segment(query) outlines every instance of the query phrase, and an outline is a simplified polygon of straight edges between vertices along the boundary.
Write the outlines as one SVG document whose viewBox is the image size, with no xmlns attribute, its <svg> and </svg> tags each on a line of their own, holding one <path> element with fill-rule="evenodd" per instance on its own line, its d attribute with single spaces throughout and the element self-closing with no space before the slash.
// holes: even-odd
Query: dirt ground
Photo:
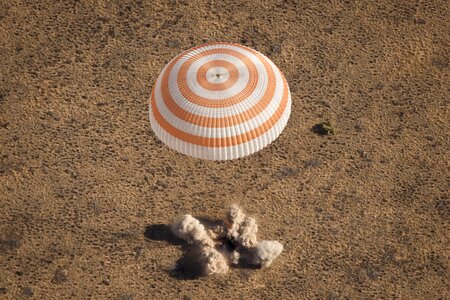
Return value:
<svg viewBox="0 0 450 300">
<path fill-rule="evenodd" d="M 449 234 L 450 220 L 449 187 L 449 93 L 449 7 L 447 1 L 194 1 L 0 1 L 0 299 L 10 299 L 449 299 Z M 165 64 L 188 47 L 215 41 L 237 42 L 254 48 L 269 56 L 284 73 L 292 90 L 292 115 L 282 135 L 267 148 L 246 158 L 224 162 L 203 161 L 174 152 L 157 140 L 148 121 L 148 103 L 153 83 Z M 269 269 L 232 268 L 225 276 L 188 277 L 180 266 L 184 246 L 172 238 L 166 225 L 183 212 L 214 219 L 222 217 L 229 202 L 238 202 L 260 222 L 260 238 L 281 240 L 286 249 Z M 321 136 L 310 130 L 315 124 L 329 120 L 335 128 L 335 135 Z"/>
</svg>

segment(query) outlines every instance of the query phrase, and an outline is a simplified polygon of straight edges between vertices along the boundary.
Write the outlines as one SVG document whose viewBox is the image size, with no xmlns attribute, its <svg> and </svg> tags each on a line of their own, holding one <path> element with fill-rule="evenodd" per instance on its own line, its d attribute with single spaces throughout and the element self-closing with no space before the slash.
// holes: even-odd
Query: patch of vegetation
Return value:
<svg viewBox="0 0 450 300">
<path fill-rule="evenodd" d="M 282 179 L 288 177 L 294 177 L 298 175 L 300 170 L 288 167 L 283 167 L 271 176 L 277 179 Z"/>
<path fill-rule="evenodd" d="M 329 135 L 334 135 L 336 131 L 333 125 L 329 122 L 322 122 L 317 124 L 312 127 L 312 132 L 322 136 Z"/>
</svg>

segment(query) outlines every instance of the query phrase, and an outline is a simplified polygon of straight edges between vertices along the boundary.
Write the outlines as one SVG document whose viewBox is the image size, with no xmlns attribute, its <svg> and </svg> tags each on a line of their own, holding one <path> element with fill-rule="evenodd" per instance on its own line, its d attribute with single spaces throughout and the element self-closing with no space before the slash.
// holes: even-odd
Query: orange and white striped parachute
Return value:
<svg viewBox="0 0 450 300">
<path fill-rule="evenodd" d="M 257 51 L 241 45 L 226 43 L 217 43 L 194 47 L 180 54 L 166 65 L 153 87 L 149 112 L 151 125 L 157 137 L 170 147 L 182 153 L 199 158 L 213 160 L 222 160 L 235 159 L 257 152 L 272 142 L 279 136 L 286 125 L 291 112 L 291 97 L 287 81 L 281 72 L 270 59 Z"/>
</svg>

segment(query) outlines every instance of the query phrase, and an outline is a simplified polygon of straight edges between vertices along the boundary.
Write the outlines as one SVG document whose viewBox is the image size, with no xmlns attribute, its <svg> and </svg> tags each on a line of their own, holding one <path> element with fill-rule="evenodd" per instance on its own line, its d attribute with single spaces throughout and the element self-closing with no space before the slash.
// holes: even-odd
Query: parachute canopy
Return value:
<svg viewBox="0 0 450 300">
<path fill-rule="evenodd" d="M 281 72 L 270 59 L 257 51 L 241 45 L 228 43 L 217 43 L 194 47 L 180 54 L 167 64 L 159 76 L 152 90 L 149 113 L 151 126 L 157 137 L 168 146 L 184 154 L 199 158 L 211 160 L 225 160 L 239 158 L 259 151 L 277 138 L 285 127 L 291 111 L 291 97 L 287 81 Z"/>
</svg>

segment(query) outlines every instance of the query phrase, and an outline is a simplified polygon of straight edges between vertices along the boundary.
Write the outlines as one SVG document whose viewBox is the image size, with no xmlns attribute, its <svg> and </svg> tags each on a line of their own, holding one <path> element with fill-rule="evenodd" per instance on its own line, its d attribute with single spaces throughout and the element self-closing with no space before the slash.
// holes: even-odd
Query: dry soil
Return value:
<svg viewBox="0 0 450 300">
<path fill-rule="evenodd" d="M 449 1 L 195 1 L 25 1 L 1 0 L 0 5 L 0 298 L 16 299 L 449 299 L 449 246 L 450 208 L 449 199 L 449 39 Z M 148 102 L 153 84 L 164 65 L 181 51 L 200 44 L 216 41 L 237 42 L 259 50 L 279 65 L 290 85 L 293 103 L 291 119 L 281 136 L 267 148 L 246 158 L 224 162 L 203 161 L 182 155 L 159 143 L 148 122 Z M 234 268 L 225 276 L 191 277 L 180 264 L 185 246 L 171 236 L 166 226 L 178 215 L 187 212 L 212 219 L 221 217 L 228 202 L 240 202 L 260 223 L 260 238 L 281 240 L 286 249 L 269 269 Z M 336 134 L 321 136 L 311 130 L 316 123 L 331 121 Z"/>
</svg>

